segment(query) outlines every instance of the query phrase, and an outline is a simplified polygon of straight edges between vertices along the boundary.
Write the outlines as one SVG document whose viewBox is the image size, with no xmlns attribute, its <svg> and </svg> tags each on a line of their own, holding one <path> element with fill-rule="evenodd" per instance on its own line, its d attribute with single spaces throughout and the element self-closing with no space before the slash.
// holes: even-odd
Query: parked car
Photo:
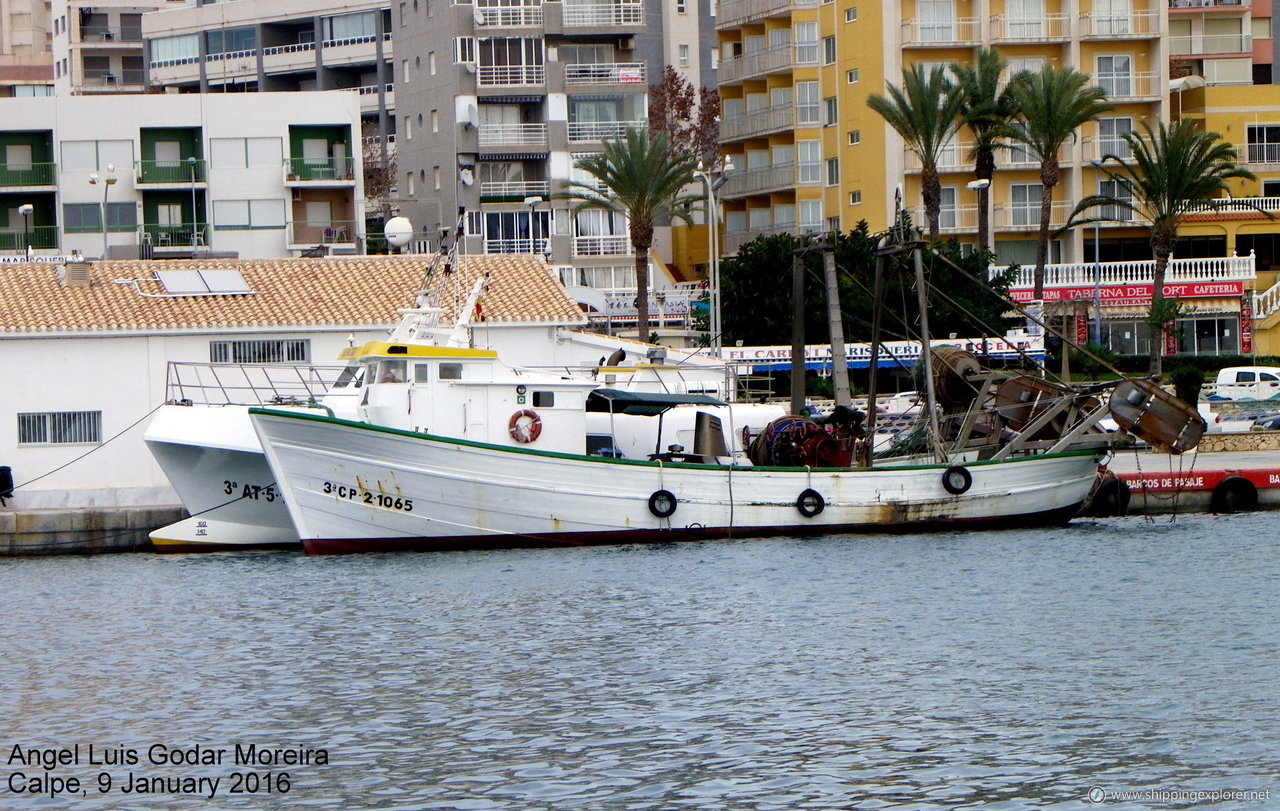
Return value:
<svg viewBox="0 0 1280 811">
<path fill-rule="evenodd" d="M 1262 431 L 1280 430 L 1280 412 L 1260 416 L 1255 419 L 1252 424 L 1251 430 Z"/>
</svg>

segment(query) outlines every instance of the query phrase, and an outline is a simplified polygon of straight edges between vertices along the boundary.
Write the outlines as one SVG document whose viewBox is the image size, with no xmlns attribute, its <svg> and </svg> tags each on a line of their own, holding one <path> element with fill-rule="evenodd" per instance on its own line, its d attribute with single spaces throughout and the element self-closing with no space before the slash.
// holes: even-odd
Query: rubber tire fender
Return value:
<svg viewBox="0 0 1280 811">
<path fill-rule="evenodd" d="M 1131 490 L 1127 483 L 1118 478 L 1109 478 L 1100 483 L 1090 503 L 1089 513 L 1094 516 L 1103 517 L 1123 516 L 1127 514 L 1131 498 Z"/>
<path fill-rule="evenodd" d="M 825 508 L 825 500 L 823 496 L 815 490 L 811 488 L 807 488 L 800 493 L 795 503 L 797 509 L 801 515 L 807 518 L 812 518 L 823 512 Z"/>
<path fill-rule="evenodd" d="M 1257 509 L 1258 496 L 1256 487 L 1246 478 L 1236 475 L 1225 478 L 1214 488 L 1210 502 L 1211 510 L 1216 513 L 1226 513 L 1247 512 Z"/>
<path fill-rule="evenodd" d="M 972 484 L 972 475 L 964 466 L 954 465 L 947 468 L 942 475 L 942 486 L 949 494 L 960 495 L 968 491 Z"/>
<path fill-rule="evenodd" d="M 663 489 L 659 489 L 651 494 L 648 500 L 648 508 L 653 515 L 660 518 L 669 518 L 676 510 L 678 503 L 676 496 L 670 491 Z"/>
</svg>

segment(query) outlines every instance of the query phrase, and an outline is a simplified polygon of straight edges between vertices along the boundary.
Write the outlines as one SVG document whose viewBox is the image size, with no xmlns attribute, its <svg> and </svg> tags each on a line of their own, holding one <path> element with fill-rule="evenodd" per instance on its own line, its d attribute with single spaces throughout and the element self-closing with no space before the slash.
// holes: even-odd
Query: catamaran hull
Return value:
<svg viewBox="0 0 1280 811">
<path fill-rule="evenodd" d="M 954 494 L 944 487 L 944 465 L 846 470 L 738 469 L 608 459 L 513 449 L 411 433 L 322 417 L 254 410 L 251 416 L 304 547 L 311 553 L 565 545 L 702 539 L 732 536 L 813 535 L 872 530 L 920 530 L 957 526 L 1019 526 L 1068 520 L 1084 501 L 1096 477 L 1099 453 L 1086 451 L 971 464 L 950 479 Z M 674 497 L 674 511 L 663 517 L 669 505 L 664 494 Z"/>
</svg>

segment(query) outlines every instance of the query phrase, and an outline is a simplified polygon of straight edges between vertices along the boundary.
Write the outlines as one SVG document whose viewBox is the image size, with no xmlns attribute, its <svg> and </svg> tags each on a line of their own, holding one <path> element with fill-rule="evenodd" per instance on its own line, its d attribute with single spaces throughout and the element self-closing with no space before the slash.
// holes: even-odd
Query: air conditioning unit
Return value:
<svg viewBox="0 0 1280 811">
<path fill-rule="evenodd" d="M 635 36 L 619 37 L 617 46 L 619 50 L 627 51 L 631 51 L 635 49 Z"/>
<path fill-rule="evenodd" d="M 294 188 L 292 191 L 292 199 L 295 201 L 300 201 L 302 198 L 302 190 L 299 188 Z"/>
</svg>

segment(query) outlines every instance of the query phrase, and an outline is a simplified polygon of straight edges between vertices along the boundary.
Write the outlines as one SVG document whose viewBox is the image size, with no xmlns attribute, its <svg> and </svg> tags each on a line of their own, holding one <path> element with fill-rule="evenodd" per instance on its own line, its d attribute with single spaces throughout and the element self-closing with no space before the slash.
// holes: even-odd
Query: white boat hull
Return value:
<svg viewBox="0 0 1280 811">
<path fill-rule="evenodd" d="M 958 525 L 1024 525 L 1067 521 L 1084 501 L 1095 480 L 1100 453 L 1091 450 L 967 465 L 969 485 L 958 495 L 943 488 L 944 465 L 828 470 L 781 468 L 736 469 L 600 458 L 514 449 L 418 434 L 329 418 L 253 409 L 252 419 L 304 547 L 313 553 L 687 540 L 712 537 L 841 533 L 866 530 L 925 529 Z M 668 517 L 658 517 L 650 498 L 661 490 L 675 496 L 675 511 Z M 800 501 L 807 490 L 821 495 L 822 508 L 814 513 L 815 500 Z"/>
</svg>

